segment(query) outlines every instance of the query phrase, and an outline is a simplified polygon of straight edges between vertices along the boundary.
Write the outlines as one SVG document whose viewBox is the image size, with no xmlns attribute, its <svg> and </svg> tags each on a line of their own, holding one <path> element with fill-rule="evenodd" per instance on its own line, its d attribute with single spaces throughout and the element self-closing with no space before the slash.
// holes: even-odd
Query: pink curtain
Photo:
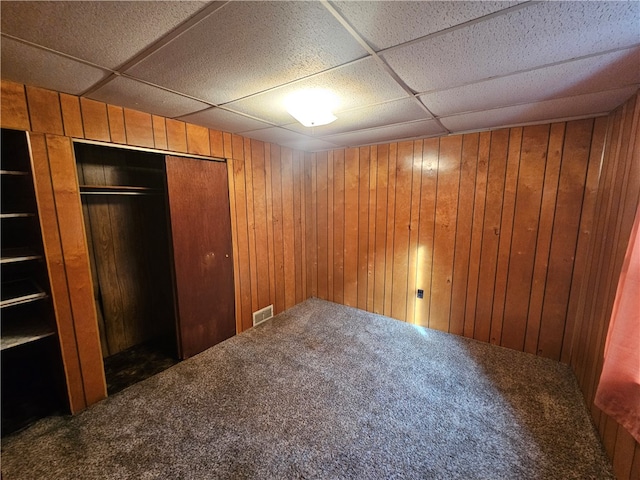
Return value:
<svg viewBox="0 0 640 480">
<path fill-rule="evenodd" d="M 619 281 L 605 348 L 603 368 L 595 397 L 595 405 L 628 430 L 635 439 L 640 443 L 640 236 L 639 232 L 640 208 L 636 216 Z"/>
</svg>

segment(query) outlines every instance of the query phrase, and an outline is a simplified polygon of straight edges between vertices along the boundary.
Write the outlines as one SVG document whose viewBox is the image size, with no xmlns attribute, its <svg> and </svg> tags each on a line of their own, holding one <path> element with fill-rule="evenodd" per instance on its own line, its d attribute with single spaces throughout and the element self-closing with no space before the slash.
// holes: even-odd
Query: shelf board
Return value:
<svg viewBox="0 0 640 480">
<path fill-rule="evenodd" d="M 24 304 L 44 299 L 48 297 L 47 293 L 42 290 L 35 282 L 29 279 L 25 279 L 11 282 L 6 282 L 2 284 L 0 308 L 2 308 Z"/>
<path fill-rule="evenodd" d="M 0 256 L 0 264 L 6 264 L 22 262 L 34 260 L 38 260 L 43 257 L 32 250 L 27 248 L 12 248 L 10 249 L 3 249 Z"/>
<path fill-rule="evenodd" d="M 13 323 L 2 327 L 0 339 L 0 350 L 4 350 L 35 341 L 55 335 L 55 331 L 42 320 L 31 318 L 19 323 Z"/>
<path fill-rule="evenodd" d="M 134 186 L 112 186 L 90 185 L 80 185 L 80 193 L 84 195 L 146 195 L 161 194 L 162 190 L 158 188 Z"/>
<path fill-rule="evenodd" d="M 4 213 L 0 214 L 0 218 L 2 219 L 15 218 L 19 218 L 34 217 L 35 213 L 26 212 L 23 212 L 19 213 Z"/>
<path fill-rule="evenodd" d="M 10 170 L 0 169 L 0 175 L 22 176 L 28 176 L 30 172 L 24 171 L 14 170 Z"/>
</svg>

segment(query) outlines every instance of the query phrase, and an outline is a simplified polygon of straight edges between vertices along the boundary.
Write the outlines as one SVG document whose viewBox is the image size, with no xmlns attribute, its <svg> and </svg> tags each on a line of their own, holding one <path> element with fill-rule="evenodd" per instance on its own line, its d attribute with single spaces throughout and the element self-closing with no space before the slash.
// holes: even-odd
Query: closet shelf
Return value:
<svg viewBox="0 0 640 480">
<path fill-rule="evenodd" d="M 4 213 L 0 214 L 0 218 L 2 219 L 17 218 L 34 217 L 36 213 L 24 212 L 16 212 L 14 213 Z"/>
<path fill-rule="evenodd" d="M 2 285 L 0 308 L 9 307 L 29 303 L 47 298 L 48 297 L 47 293 L 40 288 L 33 280 L 26 279 L 8 282 L 3 282 Z"/>
<path fill-rule="evenodd" d="M 80 185 L 80 193 L 83 195 L 155 195 L 163 193 L 161 189 L 157 188 L 133 186 L 111 186 L 89 185 Z"/>
<path fill-rule="evenodd" d="M 9 249 L 2 249 L 0 257 L 0 264 L 5 264 L 16 263 L 34 260 L 38 260 L 43 257 L 32 250 L 28 248 L 11 248 Z"/>
<path fill-rule="evenodd" d="M 50 326 L 43 322 L 33 318 L 29 318 L 24 321 L 18 322 L 12 322 L 7 325 L 2 327 L 2 334 L 0 338 L 0 350 L 4 350 L 55 335 L 54 331 Z"/>
<path fill-rule="evenodd" d="M 0 175 L 22 176 L 28 176 L 29 172 L 17 170 L 10 170 L 0 169 Z"/>
</svg>

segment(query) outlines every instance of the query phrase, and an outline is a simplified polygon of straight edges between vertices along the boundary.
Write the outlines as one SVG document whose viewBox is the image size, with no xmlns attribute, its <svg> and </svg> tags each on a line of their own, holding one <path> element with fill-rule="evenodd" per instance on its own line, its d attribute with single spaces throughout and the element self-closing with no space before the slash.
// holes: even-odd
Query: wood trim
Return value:
<svg viewBox="0 0 640 480">
<path fill-rule="evenodd" d="M 89 259 L 76 174 L 76 169 L 71 140 L 66 137 L 47 135 L 46 142 L 56 209 L 67 278 L 72 280 L 69 291 L 78 351 L 81 367 L 86 403 L 90 405 L 106 397 L 106 387 L 102 357 L 89 263 Z"/>
<path fill-rule="evenodd" d="M 32 168 L 45 254 L 50 281 L 51 292 L 55 313 L 58 336 L 60 344 L 68 398 L 71 413 L 79 412 L 87 406 L 86 402 L 74 323 L 68 287 L 68 280 L 66 272 L 57 218 L 46 142 L 44 134 L 30 134 L 29 138 L 30 142 Z"/>
</svg>

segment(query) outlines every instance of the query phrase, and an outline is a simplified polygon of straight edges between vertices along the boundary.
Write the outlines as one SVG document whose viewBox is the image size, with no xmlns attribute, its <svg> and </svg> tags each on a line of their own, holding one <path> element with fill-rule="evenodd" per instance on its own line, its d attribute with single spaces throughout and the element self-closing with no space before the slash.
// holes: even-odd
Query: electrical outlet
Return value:
<svg viewBox="0 0 640 480">
<path fill-rule="evenodd" d="M 418 289 L 417 292 L 417 298 L 419 299 L 423 299 L 424 297 L 424 290 L 420 289 Z"/>
</svg>

